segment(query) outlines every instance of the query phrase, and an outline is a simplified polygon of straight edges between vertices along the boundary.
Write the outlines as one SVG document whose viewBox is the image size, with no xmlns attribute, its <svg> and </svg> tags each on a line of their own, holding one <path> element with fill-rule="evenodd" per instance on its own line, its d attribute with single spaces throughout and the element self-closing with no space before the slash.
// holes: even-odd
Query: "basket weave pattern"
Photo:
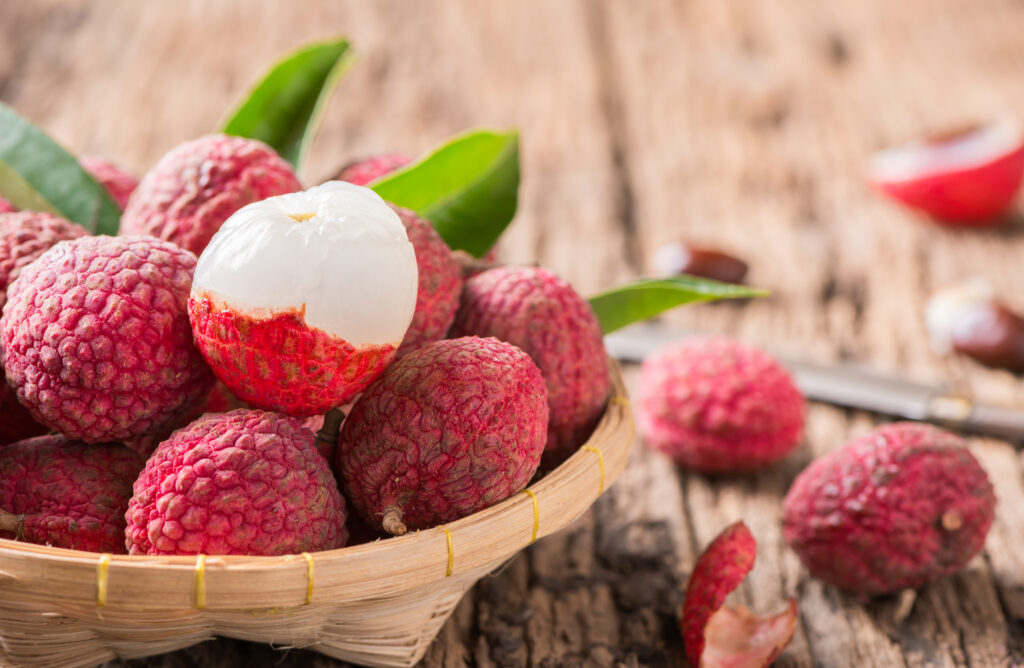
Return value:
<svg viewBox="0 0 1024 668">
<path fill-rule="evenodd" d="M 625 468 L 633 438 L 633 420 L 622 378 L 613 362 L 613 391 L 608 407 L 589 441 L 553 472 L 502 503 L 446 525 L 380 541 L 328 551 L 280 557 L 210 556 L 141 557 L 101 555 L 0 539 L 0 666 L 92 666 L 117 657 L 135 658 L 178 650 L 217 636 L 312 649 L 340 659 L 372 666 L 412 666 L 420 659 L 464 593 L 482 576 L 500 566 L 535 539 L 559 531 L 582 514 Z"/>
</svg>

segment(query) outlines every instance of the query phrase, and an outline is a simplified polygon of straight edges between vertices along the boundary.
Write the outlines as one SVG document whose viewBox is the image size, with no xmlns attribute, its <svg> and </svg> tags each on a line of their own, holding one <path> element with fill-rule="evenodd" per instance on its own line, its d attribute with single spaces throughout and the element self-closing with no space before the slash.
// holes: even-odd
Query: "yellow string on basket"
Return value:
<svg viewBox="0 0 1024 668">
<path fill-rule="evenodd" d="M 446 537 L 448 558 L 447 558 L 446 577 L 450 577 L 453 573 L 454 563 L 454 555 L 452 537 L 450 532 L 446 527 L 442 526 L 440 527 L 444 532 Z"/>
<path fill-rule="evenodd" d="M 108 572 L 112 554 L 105 553 L 100 555 L 97 565 L 97 607 L 104 607 L 107 601 L 108 587 Z"/>
<path fill-rule="evenodd" d="M 195 607 L 200 610 L 206 608 L 206 585 L 205 581 L 206 555 L 199 554 L 197 558 L 194 571 L 195 593 Z"/>
<path fill-rule="evenodd" d="M 632 404 L 627 396 L 617 395 L 610 398 L 609 401 L 609 405 L 620 405 L 628 407 Z"/>
<path fill-rule="evenodd" d="M 307 564 L 307 584 L 306 605 L 309 605 L 312 601 L 314 586 L 314 561 L 312 555 L 307 552 L 303 552 L 302 555 L 305 559 Z"/>
<path fill-rule="evenodd" d="M 605 482 L 605 464 L 602 451 L 594 446 L 586 445 L 580 449 L 591 452 L 597 455 L 599 463 L 600 473 L 599 496 L 603 493 Z"/>
<path fill-rule="evenodd" d="M 537 497 L 533 491 L 529 489 L 524 489 L 523 493 L 529 496 L 532 501 L 534 522 L 533 523 L 533 528 L 530 543 L 532 543 L 536 541 L 538 535 L 539 523 L 539 506 Z"/>
</svg>

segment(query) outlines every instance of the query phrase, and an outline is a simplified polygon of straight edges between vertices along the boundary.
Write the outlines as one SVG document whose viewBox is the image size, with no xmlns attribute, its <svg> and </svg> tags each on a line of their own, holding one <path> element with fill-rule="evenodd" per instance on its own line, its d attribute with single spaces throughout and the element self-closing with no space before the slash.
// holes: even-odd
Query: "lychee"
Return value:
<svg viewBox="0 0 1024 668">
<path fill-rule="evenodd" d="M 466 280 L 459 309 L 451 334 L 455 336 L 492 336 L 515 345 L 527 352 L 541 370 L 547 383 L 550 412 L 546 458 L 559 457 L 586 441 L 603 411 L 612 385 L 600 326 L 591 308 L 568 283 L 543 267 L 508 267 L 491 269 Z"/>
<path fill-rule="evenodd" d="M 335 181 L 298 193 L 276 197 L 246 206 L 227 221 L 199 259 L 188 307 L 197 344 L 218 377 L 236 396 L 254 406 L 301 416 L 320 414 L 344 403 L 367 386 L 390 363 L 409 326 L 416 303 L 417 269 L 414 249 L 397 214 L 371 189 Z"/>
<path fill-rule="evenodd" d="M 23 212 L 0 214 L 0 310 L 5 304 L 7 287 L 17 278 L 23 267 L 29 264 L 51 247 L 60 241 L 79 238 L 88 235 L 84 228 L 71 222 L 48 213 L 41 212 L 23 211 Z"/>
<path fill-rule="evenodd" d="M 185 307 L 196 259 L 191 253 L 172 244 L 149 237 L 100 237 L 81 238 L 56 244 L 23 270 L 8 291 L 8 303 L 0 320 L 6 378 L 36 420 L 70 438 L 93 442 L 129 439 L 175 422 L 202 400 L 214 379 L 194 344 Z"/>
<path fill-rule="evenodd" d="M 994 515 L 995 497 L 989 478 L 959 437 L 947 431 L 925 424 L 904 422 L 883 426 L 814 461 L 796 478 L 783 503 L 783 536 L 813 575 L 840 588 L 862 594 L 883 594 L 916 587 L 960 570 L 982 548 Z"/>
<path fill-rule="evenodd" d="M 158 446 L 135 483 L 127 514 L 126 543 L 130 554 L 245 554 L 270 556 L 331 549 L 343 546 L 347 538 L 345 505 L 327 463 L 317 451 L 313 433 L 302 426 L 298 419 L 262 410 L 241 409 L 224 414 L 205 415 Z"/>
<path fill-rule="evenodd" d="M 765 467 L 785 457 L 797 444 L 802 433 L 804 400 L 788 372 L 771 357 L 759 349 L 725 338 L 698 338 L 673 342 L 648 357 L 642 366 L 636 398 L 638 423 L 648 445 L 670 456 L 678 465 L 709 473 L 745 472 Z"/>
<path fill-rule="evenodd" d="M 273 196 L 298 191 L 301 187 L 290 165 L 266 145 L 258 141 L 240 137 L 212 134 L 182 144 L 171 150 L 146 174 L 130 197 L 121 220 L 120 233 L 127 235 L 151 235 L 174 243 L 199 255 L 226 219 L 245 205 Z"/>
<path fill-rule="evenodd" d="M 398 169 L 410 163 L 411 159 L 403 154 L 395 153 L 388 153 L 364 159 L 350 163 L 342 168 L 336 176 L 336 180 L 344 181 L 359 185 L 366 185 L 389 173 Z"/>
<path fill-rule="evenodd" d="M 3 213 L 16 211 L 16 209 L 9 201 L 2 197 L 0 197 L 0 213 Z"/>
<path fill-rule="evenodd" d="M 431 224 L 408 209 L 393 207 L 400 217 L 415 251 L 418 268 L 418 287 L 415 311 L 411 323 L 396 356 L 401 357 L 423 346 L 443 338 L 454 320 L 459 304 L 463 283 L 461 270 L 450 249 Z"/>
<path fill-rule="evenodd" d="M 79 159 L 80 165 L 99 183 L 103 186 L 121 209 L 125 208 L 131 194 L 138 185 L 139 179 L 120 167 L 104 159 L 88 156 L 84 156 Z"/>
<path fill-rule="evenodd" d="M 500 501 L 524 488 L 538 468 L 546 437 L 548 413 L 546 388 L 540 371 L 527 354 L 512 345 L 493 339 L 469 337 L 439 341 L 417 350 L 390 366 L 363 394 L 344 423 L 338 446 L 337 463 L 348 499 L 370 525 L 398 535 L 409 529 L 422 529 L 463 517 Z"/>
<path fill-rule="evenodd" d="M 999 122 L 983 125 L 977 125 L 884 151 L 875 156 L 870 167 L 870 181 L 882 193 L 941 222 L 969 225 L 981 225 L 999 222 L 999 218 L 1013 203 L 1024 177 L 1024 130 L 1014 122 Z"/>
<path fill-rule="evenodd" d="M 690 576 L 681 615 L 681 625 L 687 657 L 691 666 L 705 668 L 755 668 L 770 665 L 792 639 L 797 621 L 796 600 L 790 597 L 787 610 L 769 617 L 759 617 L 743 606 L 731 607 L 723 605 L 728 594 L 737 588 L 753 567 L 756 556 L 756 542 L 744 523 L 739 521 L 726 528 L 701 554 Z"/>
<path fill-rule="evenodd" d="M 124 553 L 125 512 L 132 493 L 132 484 L 145 462 L 141 456 L 119 444 L 84 444 L 53 435 L 29 439 L 0 448 L 0 538 L 20 538 L 33 543 L 97 552 Z"/>
</svg>

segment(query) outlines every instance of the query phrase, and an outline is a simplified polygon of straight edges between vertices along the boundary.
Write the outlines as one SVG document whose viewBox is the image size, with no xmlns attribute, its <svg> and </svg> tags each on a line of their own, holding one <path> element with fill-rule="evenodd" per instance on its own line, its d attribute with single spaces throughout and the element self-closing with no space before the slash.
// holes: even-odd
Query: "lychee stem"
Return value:
<svg viewBox="0 0 1024 668">
<path fill-rule="evenodd" d="M 464 275 L 478 273 L 502 266 L 502 263 L 492 262 L 478 258 L 463 250 L 454 250 L 452 254 Z"/>
<path fill-rule="evenodd" d="M 24 515 L 16 515 L 0 509 L 0 531 L 10 532 L 14 533 L 20 538 L 23 530 Z"/>
<path fill-rule="evenodd" d="M 962 527 L 963 523 L 962 519 L 957 511 L 946 511 L 941 518 L 941 525 L 944 530 L 949 531 L 954 531 L 958 530 Z"/>
<path fill-rule="evenodd" d="M 385 531 L 391 535 L 398 536 L 405 534 L 408 529 L 402 521 L 402 512 L 400 508 L 396 506 L 388 506 L 384 511 L 382 521 L 382 525 Z"/>
<path fill-rule="evenodd" d="M 340 430 L 341 425 L 345 418 L 344 412 L 337 408 L 328 411 L 325 415 L 323 425 L 316 435 L 317 440 L 324 443 L 329 446 L 336 444 L 339 438 Z"/>
</svg>

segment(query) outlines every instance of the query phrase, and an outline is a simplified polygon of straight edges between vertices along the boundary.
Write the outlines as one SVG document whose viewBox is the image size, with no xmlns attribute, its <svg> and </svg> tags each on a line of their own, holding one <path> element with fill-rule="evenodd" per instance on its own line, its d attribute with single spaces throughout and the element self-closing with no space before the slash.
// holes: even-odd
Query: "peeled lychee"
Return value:
<svg viewBox="0 0 1024 668">
<path fill-rule="evenodd" d="M 887 150 L 875 156 L 870 166 L 870 178 L 873 185 L 883 193 L 942 222 L 970 225 L 980 225 L 998 222 L 1001 214 L 1011 207 L 1024 178 L 1024 130 L 1012 121 L 977 126 Z"/>
<path fill-rule="evenodd" d="M 802 433 L 804 400 L 788 372 L 761 350 L 724 338 L 698 338 L 671 343 L 647 358 L 642 367 L 637 394 L 637 415 L 640 428 L 648 445 L 670 456 L 678 465 L 709 473 L 745 472 L 764 467 L 784 458 L 797 444 Z"/>
<path fill-rule="evenodd" d="M 245 554 L 270 556 L 331 549 L 343 546 L 347 538 L 345 505 L 327 463 L 317 450 L 312 432 L 302 426 L 298 419 L 266 411 L 243 409 L 224 414 L 206 415 L 158 446 L 135 483 L 127 514 L 126 543 L 130 554 Z"/>
<path fill-rule="evenodd" d="M 567 282 L 543 268 L 510 266 L 492 269 L 476 275 L 465 282 L 460 306 L 452 330 L 452 336 L 492 336 L 515 345 L 527 352 L 541 370 L 547 383 L 550 416 L 546 457 L 558 457 L 583 443 L 589 436 L 602 413 L 611 389 L 609 369 L 600 326 L 591 308 Z"/>
<path fill-rule="evenodd" d="M 336 177 L 337 180 L 346 181 L 358 185 L 366 185 L 391 172 L 402 167 L 411 162 L 410 158 L 402 154 L 392 153 L 380 155 L 350 163 L 341 169 Z"/>
<path fill-rule="evenodd" d="M 126 440 L 175 422 L 202 400 L 214 379 L 194 344 L 185 308 L 196 257 L 177 246 L 149 237 L 99 237 L 85 237 L 57 244 L 24 269 L 8 291 L 8 303 L 0 320 L 6 376 L 21 402 L 39 422 L 72 438 L 90 442 Z"/>
<path fill-rule="evenodd" d="M 695 668 L 758 668 L 770 665 L 792 639 L 797 621 L 796 600 L 790 597 L 788 609 L 771 617 L 759 617 L 743 606 L 731 607 L 723 605 L 728 594 L 737 588 L 753 567 L 756 556 L 756 542 L 744 523 L 739 521 L 726 528 L 701 554 L 691 574 L 681 615 L 681 625 L 688 662 Z"/>
<path fill-rule="evenodd" d="M 418 267 L 418 287 L 415 311 L 411 323 L 396 356 L 401 357 L 421 347 L 443 338 L 454 320 L 459 304 L 463 283 L 461 270 L 450 249 L 431 224 L 408 209 L 393 207 L 398 214 L 406 230 L 408 237 L 414 248 Z"/>
<path fill-rule="evenodd" d="M 796 478 L 784 501 L 783 529 L 786 540 L 814 576 L 843 589 L 871 595 L 913 588 L 958 571 L 982 548 L 994 515 L 995 496 L 987 475 L 957 435 L 926 424 L 904 422 L 883 426 L 816 460 Z"/>
<path fill-rule="evenodd" d="M 411 321 L 416 302 L 417 268 L 414 249 L 398 216 L 373 190 L 334 180 L 304 192 L 276 197 L 247 206 L 227 220 L 199 260 L 188 305 L 196 342 L 217 376 L 236 396 L 254 406 L 298 416 L 318 415 L 342 404 L 364 389 L 393 359 Z"/>
<path fill-rule="evenodd" d="M 546 437 L 548 413 L 546 390 L 540 370 L 522 350 L 498 340 L 467 337 L 439 341 L 412 353 L 390 366 L 363 394 L 344 423 L 338 446 L 337 463 L 348 499 L 368 523 L 395 535 L 452 521 L 499 502 L 524 488 L 538 468 Z"/>
<path fill-rule="evenodd" d="M 169 241 L 200 255 L 225 220 L 245 205 L 273 196 L 298 191 L 301 187 L 290 165 L 265 144 L 252 139 L 216 134 L 211 134 L 182 144 L 171 150 L 146 174 L 130 197 L 121 220 L 121 235 L 151 235 Z"/>
<path fill-rule="evenodd" d="M 116 165 L 106 160 L 94 157 L 84 156 L 79 159 L 80 165 L 99 183 L 104 187 L 122 210 L 126 207 L 129 197 L 138 185 L 138 178 Z"/>
<path fill-rule="evenodd" d="M 132 493 L 132 484 L 145 462 L 141 456 L 119 444 L 85 444 L 54 435 L 29 439 L 0 448 L 0 538 L 20 538 L 33 543 L 97 552 L 124 553 L 125 512 Z"/>
</svg>

